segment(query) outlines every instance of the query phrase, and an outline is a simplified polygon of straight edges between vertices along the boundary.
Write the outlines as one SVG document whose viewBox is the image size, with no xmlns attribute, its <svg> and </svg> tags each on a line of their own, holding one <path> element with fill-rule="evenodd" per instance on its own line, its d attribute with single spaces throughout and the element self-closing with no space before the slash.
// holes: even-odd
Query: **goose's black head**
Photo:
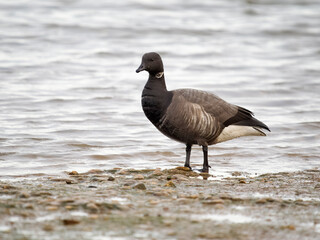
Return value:
<svg viewBox="0 0 320 240">
<path fill-rule="evenodd" d="M 155 75 L 164 71 L 163 66 L 163 64 L 161 58 L 159 54 L 154 52 L 149 52 L 151 53 L 146 53 L 143 55 L 141 64 L 137 70 L 135 71 L 138 73 L 144 70 L 146 70 L 146 71 L 150 73 L 148 74 Z"/>
</svg>

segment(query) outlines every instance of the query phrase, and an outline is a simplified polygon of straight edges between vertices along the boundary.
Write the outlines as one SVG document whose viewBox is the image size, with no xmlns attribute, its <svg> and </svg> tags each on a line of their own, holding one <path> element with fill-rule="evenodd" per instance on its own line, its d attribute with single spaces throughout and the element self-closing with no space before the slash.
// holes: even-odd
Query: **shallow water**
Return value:
<svg viewBox="0 0 320 240">
<path fill-rule="evenodd" d="M 90 169 L 175 167 L 183 165 L 185 154 L 183 145 L 166 138 L 153 127 L 144 116 L 140 104 L 140 95 L 147 78 L 147 73 L 136 74 L 135 70 L 140 63 L 142 54 L 151 51 L 158 51 L 163 58 L 168 89 L 191 87 L 213 92 L 230 102 L 245 107 L 253 111 L 256 117 L 266 123 L 272 131 L 267 137 L 247 137 L 212 146 L 209 150 L 212 174 L 225 174 L 235 171 L 244 171 L 252 174 L 299 170 L 319 167 L 320 145 L 320 27 L 320 3 L 316 1 L 274 1 L 270 0 L 204 1 L 139 1 L 33 1 L 0 1 L 0 133 L 0 176 L 43 174 L 58 174 L 69 170 L 86 171 Z M 193 166 L 200 166 L 202 162 L 202 150 L 194 146 L 191 162 Z"/>
</svg>

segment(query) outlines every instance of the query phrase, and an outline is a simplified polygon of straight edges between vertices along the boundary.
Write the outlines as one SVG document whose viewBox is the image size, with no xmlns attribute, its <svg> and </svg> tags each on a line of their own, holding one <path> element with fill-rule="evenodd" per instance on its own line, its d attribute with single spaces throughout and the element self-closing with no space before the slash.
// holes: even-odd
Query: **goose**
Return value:
<svg viewBox="0 0 320 240">
<path fill-rule="evenodd" d="M 150 52 L 143 55 L 141 64 L 136 71 L 138 73 L 142 71 L 146 71 L 150 74 L 142 92 L 141 102 L 143 110 L 146 116 L 159 131 L 170 138 L 186 145 L 186 156 L 184 166 L 192 170 L 190 163 L 191 149 L 194 144 L 202 145 L 203 155 L 203 168 L 199 171 L 208 173 L 210 167 L 208 161 L 208 146 L 244 136 L 267 136 L 262 130 L 270 131 L 267 125 L 253 117 L 253 113 L 247 109 L 227 102 L 216 95 L 208 92 L 194 89 L 180 89 L 168 91 L 165 82 L 163 62 L 159 54 L 155 52 Z"/>
</svg>

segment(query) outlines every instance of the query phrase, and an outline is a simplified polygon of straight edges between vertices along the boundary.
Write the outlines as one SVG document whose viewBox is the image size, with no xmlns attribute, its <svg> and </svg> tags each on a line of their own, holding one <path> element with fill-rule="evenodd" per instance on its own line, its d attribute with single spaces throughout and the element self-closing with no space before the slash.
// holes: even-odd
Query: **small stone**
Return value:
<svg viewBox="0 0 320 240">
<path fill-rule="evenodd" d="M 99 169 L 92 169 L 88 171 L 87 174 L 99 174 L 104 173 L 104 171 Z"/>
<path fill-rule="evenodd" d="M 95 203 L 91 202 L 87 204 L 86 203 L 86 208 L 93 212 L 97 212 L 99 209 L 97 205 Z"/>
<path fill-rule="evenodd" d="M 63 219 L 62 221 L 64 225 L 75 225 L 80 223 L 80 221 L 79 220 L 71 219 Z"/>
<path fill-rule="evenodd" d="M 19 195 L 20 198 L 29 198 L 30 196 L 30 194 L 26 192 L 21 192 Z"/>
<path fill-rule="evenodd" d="M 163 173 L 160 168 L 155 169 L 152 173 L 152 174 L 156 176 L 160 176 L 164 174 Z"/>
<path fill-rule="evenodd" d="M 174 174 L 172 177 L 172 179 L 175 179 L 181 181 L 187 181 L 190 179 L 184 175 L 180 174 Z"/>
<path fill-rule="evenodd" d="M 74 209 L 74 206 L 70 205 L 66 205 L 65 208 L 65 209 L 70 210 Z"/>
<path fill-rule="evenodd" d="M 27 209 L 34 209 L 34 206 L 33 205 L 29 203 L 29 204 L 24 205 L 24 208 Z"/>
<path fill-rule="evenodd" d="M 120 188 L 123 190 L 131 190 L 133 188 L 130 186 L 124 186 Z"/>
<path fill-rule="evenodd" d="M 267 199 L 263 198 L 256 200 L 256 203 L 259 204 L 263 204 L 267 203 Z"/>
<path fill-rule="evenodd" d="M 69 175 L 78 175 L 80 174 L 76 171 L 72 171 L 67 174 Z"/>
<path fill-rule="evenodd" d="M 125 169 L 120 169 L 122 170 L 118 171 L 118 174 L 122 175 L 126 175 L 130 173 Z"/>
<path fill-rule="evenodd" d="M 279 227 L 282 229 L 295 230 L 296 229 L 294 225 L 287 225 Z"/>
<path fill-rule="evenodd" d="M 219 199 L 214 199 L 203 201 L 204 204 L 213 204 L 211 205 L 220 204 L 224 204 L 224 200 L 217 198 Z"/>
<path fill-rule="evenodd" d="M 150 199 L 149 204 L 154 205 L 156 205 L 160 202 L 157 200 L 151 200 Z"/>
<path fill-rule="evenodd" d="M 101 182 L 105 181 L 105 179 L 101 177 L 94 177 L 90 179 L 90 181 L 95 182 Z"/>
<path fill-rule="evenodd" d="M 148 184 L 153 185 L 159 185 L 159 181 L 156 179 L 150 179 L 148 182 Z"/>
<path fill-rule="evenodd" d="M 232 199 L 231 195 L 227 193 L 221 193 L 217 196 L 219 196 L 219 198 L 224 199 Z"/>
<path fill-rule="evenodd" d="M 58 182 L 67 182 L 65 181 L 69 180 L 71 179 L 63 178 L 50 178 L 51 181 Z"/>
<path fill-rule="evenodd" d="M 176 236 L 177 234 L 177 232 L 175 231 L 171 231 L 166 234 L 169 236 Z"/>
<path fill-rule="evenodd" d="M 177 199 L 177 201 L 179 205 L 183 204 L 187 204 L 192 200 L 185 198 L 181 198 Z"/>
<path fill-rule="evenodd" d="M 113 176 L 109 176 L 108 179 L 108 181 L 114 181 L 115 179 Z"/>
<path fill-rule="evenodd" d="M 234 173 L 233 171 L 231 175 L 234 176 L 241 176 L 243 174 L 241 172 L 235 171 Z"/>
<path fill-rule="evenodd" d="M 97 188 L 97 186 L 91 185 L 89 185 L 88 188 Z"/>
<path fill-rule="evenodd" d="M 66 184 L 72 184 L 73 183 L 72 180 L 66 180 Z"/>
<path fill-rule="evenodd" d="M 10 185 L 3 185 L 2 188 L 5 189 L 15 189 L 15 187 Z"/>
<path fill-rule="evenodd" d="M 172 181 L 168 181 L 164 186 L 165 187 L 171 187 L 176 188 L 176 186 Z"/>
<path fill-rule="evenodd" d="M 57 211 L 58 209 L 58 207 L 56 206 L 48 206 L 47 205 L 46 210 L 51 211 Z"/>
<path fill-rule="evenodd" d="M 136 174 L 138 175 L 135 175 L 133 179 L 136 180 L 143 180 L 144 178 L 145 177 L 141 174 Z"/>
<path fill-rule="evenodd" d="M 124 185 L 125 186 L 131 186 L 135 184 L 136 182 L 132 180 L 131 180 L 124 182 L 123 186 Z"/>
<path fill-rule="evenodd" d="M 194 195 L 190 195 L 186 196 L 186 198 L 193 199 L 198 199 L 199 197 L 200 196 L 196 194 Z"/>
<path fill-rule="evenodd" d="M 216 204 L 214 205 L 216 209 L 224 209 L 224 205 L 222 204 Z"/>
<path fill-rule="evenodd" d="M 101 203 L 98 205 L 106 209 L 113 210 L 121 210 L 123 209 L 121 205 L 113 203 L 109 203 L 105 202 L 106 203 Z"/>
<path fill-rule="evenodd" d="M 47 232 L 52 231 L 54 230 L 54 227 L 53 226 L 49 224 L 45 224 L 43 227 L 44 232 L 45 231 L 49 231 Z"/>
<path fill-rule="evenodd" d="M 183 167 L 179 166 L 181 167 L 176 167 L 176 170 L 186 171 L 190 171 L 192 170 L 188 167 Z"/>
<path fill-rule="evenodd" d="M 135 189 L 146 190 L 146 188 L 145 184 L 141 183 L 138 183 L 140 184 L 136 184 L 136 185 L 132 187 Z"/>
<path fill-rule="evenodd" d="M 239 183 L 244 184 L 247 182 L 243 179 L 241 179 L 240 178 Z"/>
<path fill-rule="evenodd" d="M 99 218 L 99 215 L 95 214 L 91 214 L 90 213 L 89 218 L 94 220 Z"/>
</svg>

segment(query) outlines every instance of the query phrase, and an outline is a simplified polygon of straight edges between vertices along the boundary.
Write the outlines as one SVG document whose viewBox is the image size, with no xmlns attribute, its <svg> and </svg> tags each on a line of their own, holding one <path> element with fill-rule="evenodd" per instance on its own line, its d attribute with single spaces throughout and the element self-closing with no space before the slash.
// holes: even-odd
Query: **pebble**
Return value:
<svg viewBox="0 0 320 240">
<path fill-rule="evenodd" d="M 295 230 L 296 229 L 294 225 L 287 225 L 279 227 L 282 229 Z"/>
<path fill-rule="evenodd" d="M 133 179 L 136 180 L 144 180 L 144 176 L 142 174 L 138 174 L 134 176 Z"/>
<path fill-rule="evenodd" d="M 76 171 L 72 171 L 67 174 L 69 175 L 78 175 L 80 174 Z"/>
<path fill-rule="evenodd" d="M 172 176 L 171 179 L 166 178 L 169 180 L 174 179 L 181 181 L 187 181 L 190 179 L 184 175 L 180 174 L 176 174 Z"/>
<path fill-rule="evenodd" d="M 131 180 L 124 182 L 124 184 L 122 185 L 126 186 L 130 186 L 135 184 L 136 182 L 132 180 Z"/>
<path fill-rule="evenodd" d="M 54 227 L 53 226 L 49 224 L 45 224 L 42 229 L 45 231 L 53 231 L 54 229 Z"/>
<path fill-rule="evenodd" d="M 136 184 L 136 185 L 132 187 L 135 189 L 146 190 L 146 188 L 145 184 L 141 183 L 138 183 L 140 184 Z"/>
<path fill-rule="evenodd" d="M 179 205 L 184 204 L 186 204 L 190 202 L 192 200 L 185 198 L 180 198 L 178 199 L 177 200 L 177 201 Z"/>
<path fill-rule="evenodd" d="M 241 172 L 235 171 L 234 173 L 233 171 L 231 175 L 234 176 L 241 176 L 243 174 Z"/>
<path fill-rule="evenodd" d="M 149 204 L 154 205 L 160 204 L 159 203 L 159 201 L 157 200 L 151 200 L 150 199 Z"/>
<path fill-rule="evenodd" d="M 99 169 L 93 169 L 89 170 L 86 174 L 99 174 L 104 173 L 104 171 Z"/>
<path fill-rule="evenodd" d="M 174 192 L 172 189 L 166 189 L 156 188 L 151 191 L 147 191 L 146 193 L 151 195 L 158 196 L 170 196 L 171 193 Z"/>
<path fill-rule="evenodd" d="M 267 199 L 266 198 L 263 198 L 256 200 L 256 203 L 259 204 L 263 204 L 267 203 Z"/>
<path fill-rule="evenodd" d="M 80 223 L 80 221 L 79 220 L 71 219 L 63 219 L 62 221 L 64 225 L 75 225 Z"/>
<path fill-rule="evenodd" d="M 196 194 L 194 195 L 187 195 L 186 198 L 193 199 L 198 199 L 199 197 L 200 196 Z"/>
<path fill-rule="evenodd" d="M 232 199 L 232 196 L 230 194 L 226 193 L 220 193 L 218 196 L 219 198 L 224 199 Z"/>
<path fill-rule="evenodd" d="M 71 179 L 65 178 L 52 178 L 49 180 L 56 182 L 65 182 Z"/>
<path fill-rule="evenodd" d="M 109 176 L 108 179 L 108 181 L 114 181 L 115 179 L 113 176 Z"/>
<path fill-rule="evenodd" d="M 15 187 L 10 185 L 3 185 L 2 188 L 5 189 L 15 189 Z"/>
<path fill-rule="evenodd" d="M 126 175 L 129 174 L 128 170 L 124 169 L 120 169 L 122 170 L 118 171 L 118 174 L 122 175 Z"/>
<path fill-rule="evenodd" d="M 26 192 L 21 192 L 19 195 L 20 198 L 29 198 L 30 196 L 30 194 Z"/>
<path fill-rule="evenodd" d="M 163 173 L 160 168 L 155 169 L 152 173 L 152 175 L 159 176 L 163 175 Z"/>
<path fill-rule="evenodd" d="M 86 204 L 86 208 L 93 212 L 97 212 L 99 209 L 97 205 L 95 203 L 91 202 Z"/>
<path fill-rule="evenodd" d="M 224 204 L 224 200 L 220 199 L 213 199 L 209 200 L 206 200 L 202 202 L 205 204 L 213 204 L 211 205 L 218 204 Z"/>
<path fill-rule="evenodd" d="M 151 185 L 159 185 L 159 181 L 156 179 L 149 179 L 151 180 L 147 180 L 147 183 Z"/>
<path fill-rule="evenodd" d="M 187 167 L 183 167 L 179 166 L 181 167 L 176 167 L 176 170 L 189 171 L 191 171 L 191 169 Z"/>
<path fill-rule="evenodd" d="M 34 209 L 34 206 L 31 204 L 27 204 L 23 206 L 25 207 L 23 208 L 28 209 Z"/>
<path fill-rule="evenodd" d="M 90 213 L 89 218 L 94 220 L 99 218 L 99 215 L 97 214 L 91 214 Z"/>
<path fill-rule="evenodd" d="M 58 209 L 58 207 L 56 206 L 48 206 L 47 205 L 46 210 L 51 211 L 57 211 Z"/>
<path fill-rule="evenodd" d="M 214 205 L 216 209 L 224 209 L 224 205 L 222 204 L 216 204 Z"/>
<path fill-rule="evenodd" d="M 176 186 L 172 181 L 168 181 L 164 186 L 165 187 L 171 187 L 176 188 Z"/>
</svg>

